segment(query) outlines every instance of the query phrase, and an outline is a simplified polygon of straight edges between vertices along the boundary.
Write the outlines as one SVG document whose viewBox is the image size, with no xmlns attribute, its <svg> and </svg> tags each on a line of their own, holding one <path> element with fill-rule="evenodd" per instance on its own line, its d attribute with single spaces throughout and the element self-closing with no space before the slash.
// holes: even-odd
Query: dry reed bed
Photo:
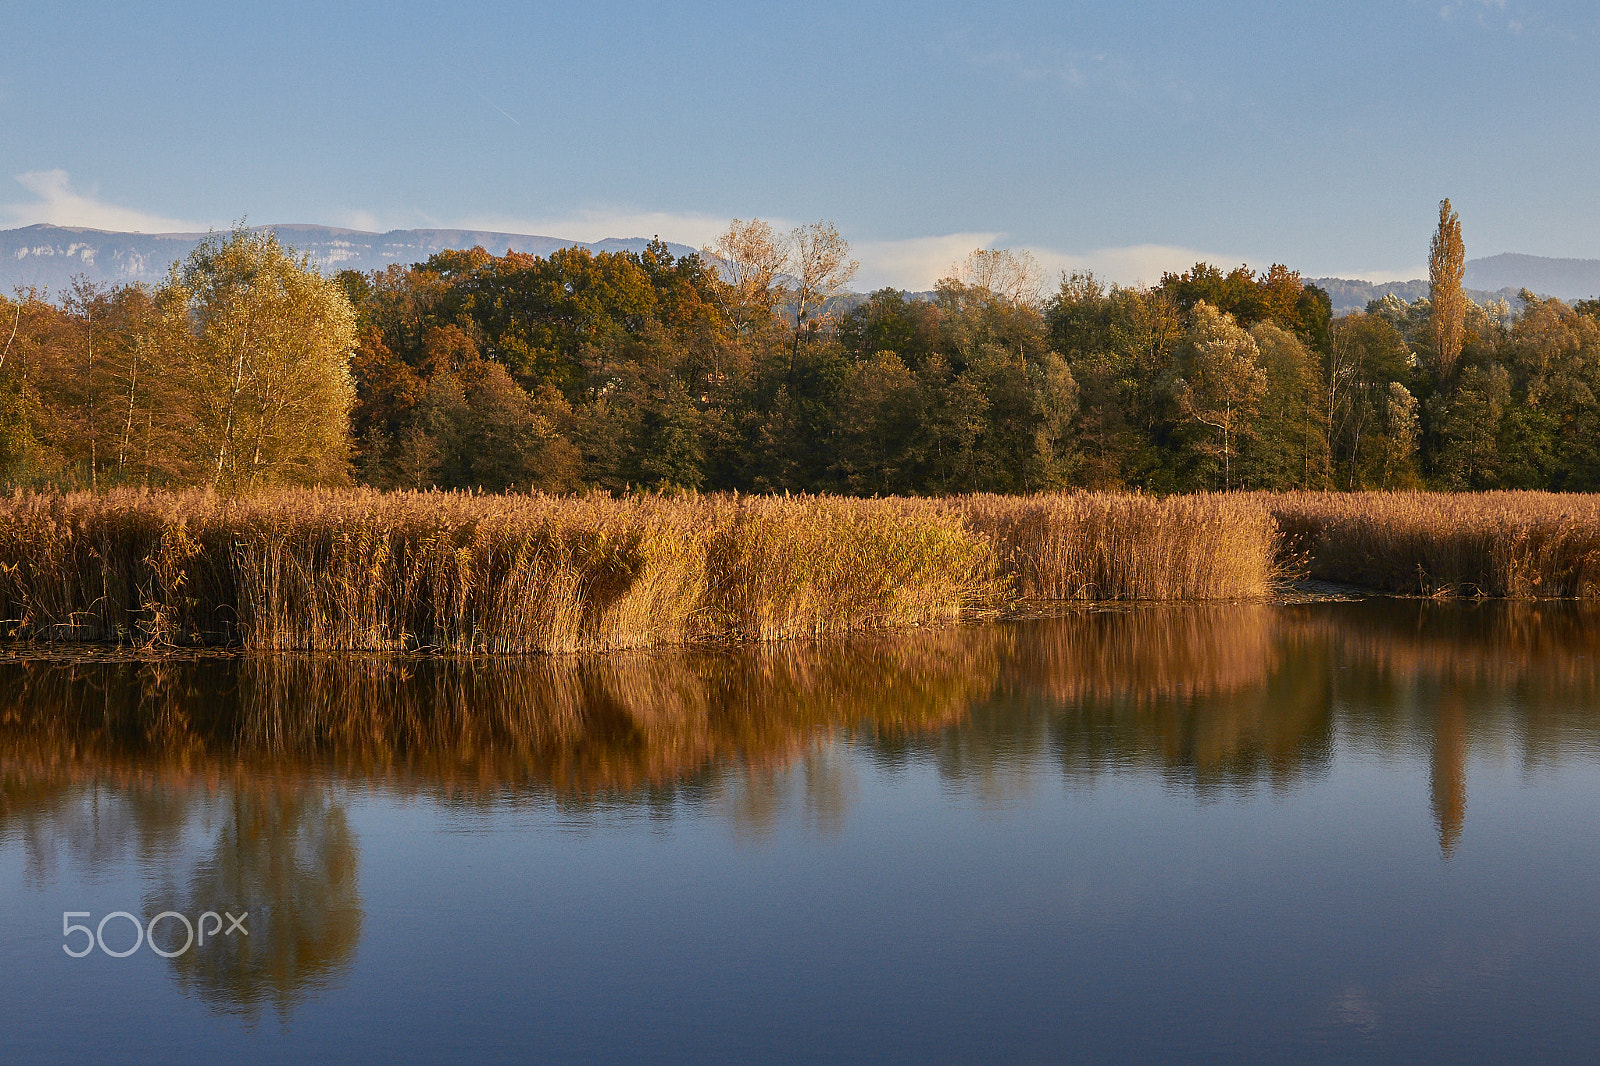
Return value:
<svg viewBox="0 0 1600 1066">
<path fill-rule="evenodd" d="M 1405 594 L 1538 598 L 1594 598 L 1600 595 L 1600 496 L 1534 492 L 1446 493 L 1304 493 L 1258 495 L 1281 527 L 1287 552 L 1303 559 L 1311 577 Z"/>
<path fill-rule="evenodd" d="M 1020 600 L 1211 599 L 1265 595 L 1273 583 L 1277 532 L 1263 504 L 1243 497 L 1152 498 L 1086 494 L 1011 499 L 983 496 L 937 500 L 711 496 L 562 497 L 302 490 L 234 500 L 202 493 L 17 494 L 0 501 L 0 620 L 12 636 L 190 645 L 227 642 L 258 650 L 412 650 L 506 653 L 606 650 L 700 641 L 758 641 L 930 624 L 1007 608 Z"/>
<path fill-rule="evenodd" d="M 424 647 L 471 652 L 570 652 L 719 639 L 760 640 L 941 621 L 994 602 L 1000 590 L 984 544 L 951 516 L 911 515 L 889 502 L 719 497 L 613 499 L 298 491 L 236 500 L 202 494 L 16 495 L 0 504 L 0 610 L 14 632 L 52 638 L 127 639 L 179 644 L 235 642 L 254 649 L 383 650 Z"/>
<path fill-rule="evenodd" d="M 985 495 L 960 498 L 936 504 L 960 515 L 967 526 L 991 542 L 1000 569 L 1012 577 L 1016 596 L 1025 601 L 1184 601 L 1265 597 L 1278 581 L 1278 532 L 1270 511 L 1256 498 L 1208 494 L 1160 498 L 1141 495 L 1079 493 L 1013 497 Z"/>
</svg>

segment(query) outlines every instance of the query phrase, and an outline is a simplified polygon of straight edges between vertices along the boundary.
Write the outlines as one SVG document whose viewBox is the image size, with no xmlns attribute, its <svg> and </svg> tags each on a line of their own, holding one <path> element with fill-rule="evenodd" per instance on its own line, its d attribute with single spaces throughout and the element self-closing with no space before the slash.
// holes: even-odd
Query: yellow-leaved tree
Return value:
<svg viewBox="0 0 1600 1066">
<path fill-rule="evenodd" d="M 1466 301 L 1462 288 L 1465 266 L 1465 254 L 1458 214 L 1452 210 L 1449 199 L 1440 202 L 1438 227 L 1430 245 L 1429 269 L 1430 327 L 1436 376 L 1443 378 L 1451 373 L 1462 350 Z"/>
<path fill-rule="evenodd" d="M 160 294 L 162 305 L 181 317 L 183 328 L 167 332 L 166 366 L 175 377 L 193 429 L 182 445 L 186 479 L 233 493 L 278 485 L 341 482 L 349 475 L 349 411 L 355 398 L 348 362 L 355 346 L 356 316 L 343 290 L 280 244 L 274 233 L 237 228 L 225 237 L 215 233 L 195 248 L 181 267 L 175 266 Z"/>
</svg>

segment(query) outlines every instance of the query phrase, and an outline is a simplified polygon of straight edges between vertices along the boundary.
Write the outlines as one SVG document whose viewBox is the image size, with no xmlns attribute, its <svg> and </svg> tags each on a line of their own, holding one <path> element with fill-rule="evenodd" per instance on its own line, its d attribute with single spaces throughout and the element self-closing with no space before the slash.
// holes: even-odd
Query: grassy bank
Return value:
<svg viewBox="0 0 1600 1066">
<path fill-rule="evenodd" d="M 1209 599 L 1263 595 L 1272 585 L 1276 531 L 1260 502 L 1241 497 L 1149 498 L 1099 495 L 863 500 L 822 497 L 564 497 L 300 490 L 237 500 L 204 494 L 15 495 L 0 502 L 0 616 L 9 635 L 34 638 L 237 644 L 252 649 L 465 651 L 502 653 L 604 650 L 686 642 L 769 640 L 931 624 L 1006 609 L 1026 600 Z"/>
<path fill-rule="evenodd" d="M 1257 496 L 1281 527 L 1287 551 L 1298 557 L 1312 578 L 1407 594 L 1522 598 L 1551 597 L 1591 599 L 1600 596 L 1600 496 L 1526 492 L 1464 493 L 1288 493 Z"/>
</svg>

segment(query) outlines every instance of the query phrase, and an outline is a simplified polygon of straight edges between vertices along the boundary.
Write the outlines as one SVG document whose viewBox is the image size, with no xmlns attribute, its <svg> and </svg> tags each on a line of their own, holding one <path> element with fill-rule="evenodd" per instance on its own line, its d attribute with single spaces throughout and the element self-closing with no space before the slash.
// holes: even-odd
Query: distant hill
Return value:
<svg viewBox="0 0 1600 1066">
<path fill-rule="evenodd" d="M 184 259 L 206 233 L 139 234 L 43 225 L 0 231 L 0 291 L 8 294 L 20 285 L 62 293 L 78 273 L 97 283 L 160 282 L 173 262 Z M 311 257 L 326 274 L 345 269 L 367 271 L 420 262 L 439 251 L 480 246 L 497 255 L 509 250 L 543 256 L 562 248 L 582 245 L 594 251 L 643 251 L 650 238 L 614 238 L 588 243 L 552 237 L 482 231 L 442 229 L 399 230 L 377 233 L 321 226 L 288 224 L 252 228 L 277 232 L 282 242 Z M 673 255 L 688 255 L 697 249 L 668 242 Z"/>
<path fill-rule="evenodd" d="M 1592 298 L 1600 294 L 1600 259 L 1563 259 L 1508 253 L 1467 262 L 1463 285 L 1487 289 L 1526 288 L 1535 292 L 1569 301 Z"/>
<path fill-rule="evenodd" d="M 1478 303 L 1504 298 L 1516 308 L 1518 294 L 1525 288 L 1542 296 L 1553 296 L 1568 302 L 1600 296 L 1600 259 L 1562 259 L 1508 253 L 1467 261 L 1463 282 L 1464 291 Z M 1428 282 L 1424 280 L 1386 283 L 1376 283 L 1334 278 L 1308 279 L 1329 292 L 1335 316 L 1365 308 L 1368 302 L 1392 292 L 1408 303 L 1428 295 Z"/>
<path fill-rule="evenodd" d="M 96 283 L 160 282 L 173 262 L 183 259 L 206 233 L 142 234 L 42 225 L 0 231 L 0 293 L 28 286 L 60 294 L 80 272 Z M 308 255 L 327 273 L 343 269 L 367 271 L 420 262 L 439 251 L 480 246 L 497 255 L 511 250 L 545 257 L 558 249 L 582 245 L 596 251 L 642 251 L 650 241 L 646 237 L 614 238 L 588 243 L 546 236 L 454 229 L 410 229 L 379 233 L 315 225 L 283 224 L 255 228 L 275 231 L 283 242 Z M 1469 296 L 1482 303 L 1505 297 L 1514 307 L 1521 288 L 1570 301 L 1600 296 L 1600 259 L 1559 259 L 1509 253 L 1468 261 L 1464 282 Z M 1408 302 L 1427 295 L 1426 280 L 1380 283 L 1333 278 L 1308 279 L 1329 291 L 1335 315 L 1366 309 L 1367 303 L 1392 292 Z M 668 249 L 680 257 L 696 249 L 668 242 Z"/>
<path fill-rule="evenodd" d="M 1425 280 L 1379 283 L 1333 278 L 1306 279 L 1329 292 L 1334 317 L 1357 311 L 1364 311 L 1370 301 L 1379 300 L 1392 292 L 1407 304 L 1428 296 L 1430 284 Z M 1504 298 L 1514 309 L 1518 306 L 1517 297 L 1521 287 L 1509 287 L 1496 291 L 1473 289 L 1464 287 L 1463 292 L 1480 305 Z"/>
</svg>

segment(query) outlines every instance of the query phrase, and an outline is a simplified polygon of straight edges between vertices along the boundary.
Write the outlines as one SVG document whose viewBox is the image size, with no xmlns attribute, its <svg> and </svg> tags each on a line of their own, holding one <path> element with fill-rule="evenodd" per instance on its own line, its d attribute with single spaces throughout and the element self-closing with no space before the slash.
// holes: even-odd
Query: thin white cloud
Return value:
<svg viewBox="0 0 1600 1066">
<path fill-rule="evenodd" d="M 1001 234 L 990 232 L 971 232 L 898 240 L 852 242 L 852 254 L 862 265 L 851 287 L 861 291 L 870 291 L 885 287 L 916 291 L 929 291 L 939 279 L 949 275 L 953 266 L 975 249 L 989 247 Z"/>
<path fill-rule="evenodd" d="M 653 237 L 698 248 L 713 243 L 727 228 L 729 217 L 692 213 L 596 208 L 575 211 L 565 215 L 540 218 L 499 214 L 477 214 L 456 219 L 450 228 L 468 229 L 554 237 L 588 243 L 611 238 Z M 769 219 L 775 231 L 785 232 L 789 224 Z"/>
<path fill-rule="evenodd" d="M 891 241 L 864 241 L 853 244 L 853 253 L 863 264 L 853 287 L 865 291 L 887 286 L 914 291 L 927 291 L 974 250 L 1006 246 L 997 232 L 964 232 L 947 235 Z M 1030 252 L 1044 270 L 1047 289 L 1053 289 L 1055 279 L 1062 273 L 1088 270 L 1104 281 L 1139 287 L 1158 284 L 1163 273 L 1186 271 L 1203 260 L 1228 270 L 1243 262 L 1257 263 L 1255 259 L 1176 246 L 1149 244 L 1103 248 L 1080 253 L 1063 252 L 1056 249 L 1018 244 L 1011 249 Z"/>
<path fill-rule="evenodd" d="M 15 175 L 15 180 L 34 197 L 33 201 L 0 205 L 0 217 L 10 226 L 44 224 L 105 230 L 153 233 L 202 230 L 206 226 L 152 214 L 104 202 L 92 195 L 73 190 L 68 173 L 60 168 Z"/>
<path fill-rule="evenodd" d="M 381 225 L 377 215 L 369 211 L 358 209 L 349 209 L 335 212 L 333 216 L 337 225 L 343 228 L 367 232 L 384 232 L 395 227 L 386 227 Z"/>
<path fill-rule="evenodd" d="M 945 34 L 939 46 L 941 53 L 987 77 L 999 79 L 1012 84 L 1055 86 L 1067 91 L 1133 99 L 1149 95 L 1148 80 L 1123 56 L 1102 51 L 1066 50 L 1036 39 L 993 38 L 993 27 L 986 26 L 981 30 L 969 28 Z"/>
<path fill-rule="evenodd" d="M 1446 0 L 1438 7 L 1438 17 L 1445 22 L 1455 22 L 1458 18 L 1489 28 L 1502 29 L 1513 35 L 1520 35 L 1526 29 L 1539 27 L 1542 21 L 1538 13 L 1520 8 L 1508 8 L 1507 0 Z"/>
<path fill-rule="evenodd" d="M 1066 253 L 1046 248 L 1028 248 L 1049 274 L 1090 271 L 1103 280 L 1133 287 L 1143 287 L 1158 284 L 1163 273 L 1181 273 L 1203 261 L 1227 270 L 1242 263 L 1256 263 L 1250 257 L 1212 252 L 1178 246 L 1142 244 L 1130 246 L 1102 248 L 1081 253 Z"/>
</svg>

